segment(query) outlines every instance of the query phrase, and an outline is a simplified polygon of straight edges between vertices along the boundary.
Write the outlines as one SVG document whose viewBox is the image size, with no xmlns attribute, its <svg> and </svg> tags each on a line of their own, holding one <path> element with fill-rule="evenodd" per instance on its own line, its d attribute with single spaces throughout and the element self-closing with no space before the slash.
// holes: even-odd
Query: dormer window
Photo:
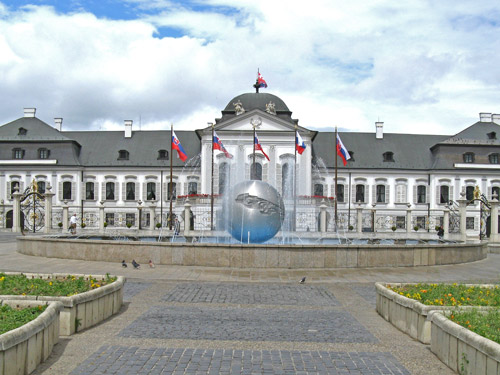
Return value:
<svg viewBox="0 0 500 375">
<path fill-rule="evenodd" d="M 488 156 L 490 164 L 499 164 L 499 154 L 497 153 L 493 153 Z"/>
<path fill-rule="evenodd" d="M 39 159 L 48 159 L 50 154 L 50 151 L 48 149 L 44 148 L 40 148 L 39 150 L 38 148 L 38 153 Z"/>
<path fill-rule="evenodd" d="M 157 160 L 169 160 L 169 154 L 167 150 L 159 150 Z"/>
<path fill-rule="evenodd" d="M 27 134 L 27 130 L 24 128 L 20 127 L 18 130 L 18 135 L 25 135 Z"/>
<path fill-rule="evenodd" d="M 119 153 L 118 160 L 129 160 L 129 152 L 126 150 L 119 150 Z"/>
<path fill-rule="evenodd" d="M 14 150 L 13 148 L 13 159 L 23 159 L 25 154 L 25 150 L 19 148 L 15 148 Z"/>
<path fill-rule="evenodd" d="M 354 156 L 354 152 L 349 150 L 348 149 L 349 156 L 350 154 L 350 159 L 346 160 L 349 162 L 350 160 L 351 162 L 355 161 Z"/>
<path fill-rule="evenodd" d="M 463 154 L 463 159 L 464 163 L 473 163 L 474 161 L 474 153 L 470 152 L 468 152 Z"/>
<path fill-rule="evenodd" d="M 388 151 L 383 154 L 383 158 L 384 162 L 394 162 L 394 156 L 393 152 Z"/>
<path fill-rule="evenodd" d="M 498 139 L 496 137 L 496 132 L 489 132 L 491 133 L 487 133 L 487 136 L 489 140 L 494 140 Z"/>
</svg>

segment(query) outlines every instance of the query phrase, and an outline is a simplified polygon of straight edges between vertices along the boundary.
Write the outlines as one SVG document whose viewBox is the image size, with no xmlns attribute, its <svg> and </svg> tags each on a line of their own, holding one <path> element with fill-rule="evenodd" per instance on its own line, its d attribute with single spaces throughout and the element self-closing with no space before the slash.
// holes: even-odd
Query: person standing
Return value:
<svg viewBox="0 0 500 375">
<path fill-rule="evenodd" d="M 70 230 L 73 235 L 76 234 L 77 217 L 76 212 L 70 219 Z"/>
</svg>

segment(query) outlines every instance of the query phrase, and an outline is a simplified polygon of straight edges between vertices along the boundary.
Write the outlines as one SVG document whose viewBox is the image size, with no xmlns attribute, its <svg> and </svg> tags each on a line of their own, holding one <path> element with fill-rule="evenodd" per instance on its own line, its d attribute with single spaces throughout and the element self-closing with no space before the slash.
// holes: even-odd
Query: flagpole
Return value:
<svg viewBox="0 0 500 375">
<path fill-rule="evenodd" d="M 296 208 L 297 204 L 296 200 L 297 190 L 296 186 L 297 180 L 297 138 L 296 140 L 297 134 L 297 128 L 298 130 L 297 124 L 295 124 L 294 139 L 294 170 L 293 179 L 294 177 L 293 186 L 294 205 L 293 216 L 293 224 L 291 229 L 295 232 L 296 226 Z"/>
<path fill-rule="evenodd" d="M 173 131 L 173 125 L 171 122 L 171 143 L 170 164 L 170 178 L 169 193 L 170 203 L 168 225 L 170 231 L 172 228 L 172 207 L 173 195 L 172 197 L 173 189 L 173 147 L 172 143 Z"/>
<path fill-rule="evenodd" d="M 253 126 L 253 161 L 252 172 L 253 176 L 251 176 L 251 180 L 257 179 L 256 178 L 256 165 L 255 156 L 256 146 L 255 142 L 256 134 L 256 128 L 257 127 Z"/>
<path fill-rule="evenodd" d="M 211 211 L 210 224 L 210 228 L 211 232 L 214 229 L 213 224 L 213 215 L 214 197 L 213 193 L 214 183 L 213 179 L 214 171 L 214 123 L 211 123 L 211 129 L 212 133 L 211 142 L 212 146 L 211 155 Z"/>
<path fill-rule="evenodd" d="M 338 144 L 337 127 L 335 127 L 335 189 L 334 193 L 335 195 L 334 208 L 335 230 L 337 231 L 338 218 L 337 209 L 337 176 L 337 163 L 338 151 L 337 153 L 338 148 Z"/>
</svg>

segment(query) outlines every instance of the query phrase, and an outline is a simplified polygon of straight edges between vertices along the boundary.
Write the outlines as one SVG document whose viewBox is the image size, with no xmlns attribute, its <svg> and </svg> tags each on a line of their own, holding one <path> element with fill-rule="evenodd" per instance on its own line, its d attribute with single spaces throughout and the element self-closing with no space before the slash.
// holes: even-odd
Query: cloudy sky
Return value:
<svg viewBox="0 0 500 375">
<path fill-rule="evenodd" d="M 173 122 L 177 129 L 198 129 L 220 116 L 220 112 L 233 97 L 245 92 L 252 92 L 258 67 L 269 87 L 261 90 L 282 97 L 302 126 L 315 129 L 331 129 L 335 126 L 348 130 L 373 132 L 375 120 L 385 121 L 385 132 L 453 134 L 477 121 L 479 112 L 500 113 L 500 66 L 498 59 L 500 48 L 500 1 L 428 0 L 311 0 L 192 0 L 0 0 L 0 124 L 22 117 L 23 107 L 37 107 L 37 117 L 52 125 L 54 117 L 63 117 L 65 130 L 122 129 L 124 119 L 133 119 L 135 129 L 165 129 Z"/>
</svg>

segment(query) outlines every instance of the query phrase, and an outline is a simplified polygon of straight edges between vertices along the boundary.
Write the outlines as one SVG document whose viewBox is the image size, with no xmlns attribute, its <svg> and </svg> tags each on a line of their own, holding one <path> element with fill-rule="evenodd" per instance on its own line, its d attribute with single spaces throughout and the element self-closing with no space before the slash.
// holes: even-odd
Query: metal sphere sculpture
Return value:
<svg viewBox="0 0 500 375">
<path fill-rule="evenodd" d="M 227 227 L 230 234 L 237 240 L 243 243 L 262 243 L 274 237 L 280 229 L 284 219 L 285 210 L 282 198 L 275 188 L 264 182 L 256 180 L 240 182 L 232 188 L 227 197 L 226 204 L 226 213 Z"/>
</svg>

